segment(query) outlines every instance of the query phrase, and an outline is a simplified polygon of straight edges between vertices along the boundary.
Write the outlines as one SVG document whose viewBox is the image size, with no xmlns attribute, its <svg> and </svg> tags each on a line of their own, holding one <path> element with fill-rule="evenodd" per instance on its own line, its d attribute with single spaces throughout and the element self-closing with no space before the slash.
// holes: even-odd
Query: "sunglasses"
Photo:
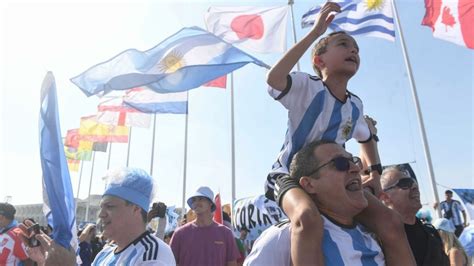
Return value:
<svg viewBox="0 0 474 266">
<path fill-rule="evenodd" d="M 330 164 L 333 164 L 336 169 L 336 170 L 345 172 L 349 170 L 351 166 L 351 162 L 352 163 L 360 167 L 361 160 L 360 158 L 355 156 L 350 158 L 344 157 L 340 156 L 342 157 L 337 157 L 322 165 L 318 167 L 309 174 L 307 175 L 310 176 L 312 175 L 322 168 Z"/>
<path fill-rule="evenodd" d="M 410 189 L 413 185 L 415 182 L 415 184 L 417 183 L 415 179 L 408 177 L 403 178 L 399 179 L 397 183 L 389 187 L 384 189 L 384 191 L 388 191 L 389 190 L 397 187 L 404 190 Z"/>
</svg>

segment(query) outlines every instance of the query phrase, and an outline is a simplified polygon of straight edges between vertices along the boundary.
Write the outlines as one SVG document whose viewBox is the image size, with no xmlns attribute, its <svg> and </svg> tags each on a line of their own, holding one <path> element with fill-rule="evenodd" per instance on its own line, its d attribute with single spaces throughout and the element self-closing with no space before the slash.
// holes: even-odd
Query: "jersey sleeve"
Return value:
<svg viewBox="0 0 474 266">
<path fill-rule="evenodd" d="M 362 102 L 358 97 L 355 102 L 355 107 L 352 108 L 358 108 L 359 110 L 359 115 L 357 119 L 352 137 L 358 141 L 358 142 L 362 143 L 366 142 L 371 139 L 372 136 L 370 130 L 366 121 L 364 117 L 363 106 Z"/>
<path fill-rule="evenodd" d="M 24 244 L 20 238 L 18 234 L 20 232 L 15 230 L 12 235 L 13 238 L 15 242 L 14 246 L 13 253 L 18 259 L 22 261 L 28 259 L 28 256 L 26 252 L 26 248 Z"/>
<path fill-rule="evenodd" d="M 287 87 L 282 91 L 277 90 L 269 86 L 268 88 L 268 92 L 272 98 L 280 102 L 286 109 L 290 111 L 296 108 L 300 108 L 309 104 L 314 96 L 316 92 L 311 88 L 315 88 L 314 85 L 309 83 L 316 81 L 320 81 L 320 79 L 316 77 L 313 77 L 306 73 L 302 72 L 291 72 L 287 77 Z M 319 89 L 323 89 L 322 82 L 320 84 Z"/>
<path fill-rule="evenodd" d="M 462 205 L 459 201 L 456 201 L 456 203 L 458 207 L 459 210 L 461 211 L 465 211 L 464 207 Z"/>
</svg>

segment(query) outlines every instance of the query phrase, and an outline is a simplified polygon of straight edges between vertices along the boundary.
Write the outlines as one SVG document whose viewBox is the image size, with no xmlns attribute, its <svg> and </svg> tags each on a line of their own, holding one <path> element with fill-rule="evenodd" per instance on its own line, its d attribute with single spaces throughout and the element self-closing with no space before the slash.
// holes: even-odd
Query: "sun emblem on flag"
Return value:
<svg viewBox="0 0 474 266">
<path fill-rule="evenodd" d="M 183 59 L 183 55 L 179 51 L 173 50 L 167 54 L 158 64 L 157 66 L 160 71 L 166 73 L 172 73 L 176 71 L 185 65 L 185 63 Z"/>
<path fill-rule="evenodd" d="M 365 0 L 365 3 L 366 11 L 380 11 L 383 9 L 385 2 L 385 0 Z"/>
<path fill-rule="evenodd" d="M 342 137 L 347 140 L 348 138 L 349 140 L 349 134 L 351 133 L 352 129 L 352 124 L 350 120 L 348 120 L 345 124 L 342 129 Z"/>
</svg>

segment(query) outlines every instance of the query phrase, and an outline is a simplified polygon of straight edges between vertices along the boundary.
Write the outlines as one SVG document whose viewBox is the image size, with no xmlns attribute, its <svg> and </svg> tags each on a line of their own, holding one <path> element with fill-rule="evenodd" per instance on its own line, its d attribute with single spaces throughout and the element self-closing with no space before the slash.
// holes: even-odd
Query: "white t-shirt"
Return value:
<svg viewBox="0 0 474 266">
<path fill-rule="evenodd" d="M 127 247 L 119 253 L 115 253 L 116 246 L 111 246 L 105 247 L 102 251 L 98 253 L 92 265 L 96 266 L 129 265 L 140 266 L 151 265 L 166 266 L 170 265 L 172 266 L 176 265 L 173 253 L 168 245 L 147 231 L 134 241 Z"/>
<path fill-rule="evenodd" d="M 324 222 L 324 230 L 322 246 L 324 257 L 325 265 L 349 265 L 353 266 L 364 265 L 385 265 L 385 260 L 381 249 L 377 242 L 371 237 L 369 233 L 365 232 L 358 226 L 347 228 L 336 224 L 322 215 Z M 249 266 L 286 265 L 290 265 L 291 253 L 291 229 L 289 220 L 270 227 L 261 234 L 254 244 L 251 252 L 246 258 L 244 265 Z"/>
</svg>

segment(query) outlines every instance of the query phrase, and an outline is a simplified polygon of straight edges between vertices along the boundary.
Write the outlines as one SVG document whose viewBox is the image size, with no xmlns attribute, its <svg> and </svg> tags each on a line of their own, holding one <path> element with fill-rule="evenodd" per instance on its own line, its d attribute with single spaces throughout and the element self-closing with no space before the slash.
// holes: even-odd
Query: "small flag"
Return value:
<svg viewBox="0 0 474 266">
<path fill-rule="evenodd" d="M 474 1 L 470 0 L 425 0 L 425 4 L 426 12 L 421 25 L 429 26 L 432 29 L 434 38 L 442 39 L 474 50 Z"/>
<path fill-rule="evenodd" d="M 124 103 L 142 112 L 147 113 L 162 113 L 187 114 L 188 100 L 187 92 L 165 93 L 159 93 L 149 89 L 146 87 L 139 87 L 128 91 L 124 97 L 123 96 Z"/>
<path fill-rule="evenodd" d="M 335 2 L 341 6 L 341 12 L 336 14 L 334 19 L 329 26 L 334 31 L 344 31 L 351 35 L 356 35 L 377 37 L 392 41 L 395 41 L 395 35 L 393 15 L 391 3 L 392 0 L 364 1 L 357 0 L 340 0 Z M 321 9 L 322 5 L 319 5 L 312 8 L 302 16 L 302 28 L 309 27 L 313 25 L 316 18 Z"/>
<path fill-rule="evenodd" d="M 184 91 L 192 89 L 233 71 L 249 63 L 253 63 L 263 67 L 270 68 L 266 64 L 226 42 L 211 33 L 197 27 L 184 28 L 149 50 L 143 52 L 133 49 L 126 50 L 108 61 L 96 65 L 70 80 L 76 85 L 88 96 L 110 91 L 130 89 L 146 85 L 154 91 L 163 93 Z"/>
<path fill-rule="evenodd" d="M 41 90 L 41 103 L 39 124 L 40 146 L 40 154 L 43 178 L 43 194 L 45 215 L 53 228 L 53 240 L 68 250 L 71 246 L 75 251 L 77 248 L 76 221 L 75 214 L 75 203 L 70 176 L 63 146 L 60 127 L 55 81 L 52 72 L 48 72 L 44 79 Z"/>
<path fill-rule="evenodd" d="M 65 155 L 67 159 L 75 160 L 90 161 L 91 161 L 92 155 L 92 151 L 90 150 L 79 150 L 76 148 L 64 146 L 65 150 L 64 148 Z"/>
<path fill-rule="evenodd" d="M 124 103 L 122 96 L 118 97 L 110 97 L 105 96 L 101 99 L 101 103 L 98 105 L 98 112 L 96 116 L 98 122 L 102 124 L 125 126 L 132 127 L 130 126 L 136 127 L 149 128 L 151 122 L 151 118 L 150 114 L 146 114 Z"/>
<path fill-rule="evenodd" d="M 228 42 L 251 51 L 260 53 L 283 52 L 286 50 L 287 21 L 288 9 L 288 5 L 283 6 L 271 7 L 236 6 L 226 7 L 210 7 L 205 16 L 205 20 L 208 31 L 223 39 Z"/>
<path fill-rule="evenodd" d="M 202 85 L 202 86 L 207 87 L 225 88 L 224 89 L 226 88 L 227 80 L 227 74 L 216 79 Z"/>
<path fill-rule="evenodd" d="M 78 172 L 79 170 L 79 168 L 80 160 L 67 159 L 68 167 L 69 171 L 72 172 Z"/>
<path fill-rule="evenodd" d="M 217 193 L 215 197 L 215 202 L 216 208 L 214 214 L 214 221 L 218 223 L 223 224 L 223 218 L 222 207 L 221 202 L 220 193 Z"/>
<path fill-rule="evenodd" d="M 80 124 L 79 133 L 81 139 L 90 141 L 95 142 L 111 142 L 128 143 L 128 127 L 124 126 L 117 126 L 101 124 L 97 122 L 95 114 L 91 116 L 83 117 L 82 116 Z"/>
</svg>

